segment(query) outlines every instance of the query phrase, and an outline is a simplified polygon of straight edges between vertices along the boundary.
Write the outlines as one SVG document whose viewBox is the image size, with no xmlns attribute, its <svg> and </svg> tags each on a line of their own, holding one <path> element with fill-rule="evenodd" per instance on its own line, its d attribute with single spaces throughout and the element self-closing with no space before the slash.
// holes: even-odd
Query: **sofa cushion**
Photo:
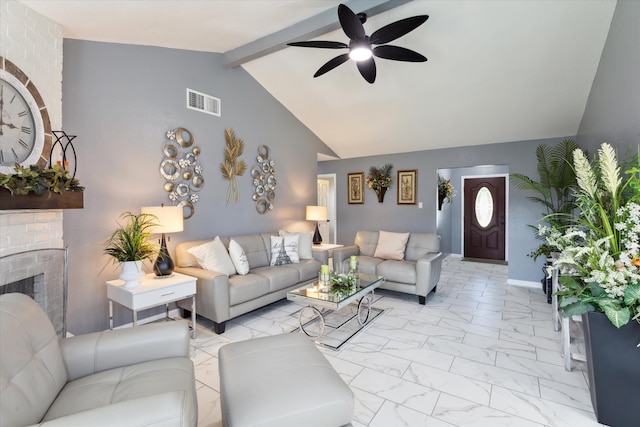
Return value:
<svg viewBox="0 0 640 427">
<path fill-rule="evenodd" d="M 298 282 L 303 282 L 314 279 L 317 279 L 321 264 L 320 262 L 314 259 L 310 259 L 308 260 L 300 260 L 300 262 L 295 264 L 291 264 L 287 265 L 287 268 L 293 268 L 297 270 L 299 274 Z"/>
<path fill-rule="evenodd" d="M 227 250 L 218 236 L 212 241 L 201 245 L 193 247 L 186 251 L 195 256 L 201 268 L 212 271 L 216 271 L 228 276 L 236 274 L 236 270 Z"/>
<path fill-rule="evenodd" d="M 299 283 L 299 271 L 294 267 L 290 267 L 294 264 L 288 264 L 274 267 L 263 267 L 252 269 L 252 273 L 259 275 L 268 279 L 269 285 L 268 292 L 273 292 L 287 288 Z"/>
<path fill-rule="evenodd" d="M 383 260 L 379 258 L 375 258 L 371 256 L 363 256 L 359 255 L 358 258 L 358 268 L 360 273 L 366 274 L 373 275 L 377 274 L 376 269 L 377 265 L 381 263 Z M 349 261 L 348 259 L 343 262 L 348 266 Z"/>
<path fill-rule="evenodd" d="M 299 236 L 297 235 L 292 235 L 288 236 L 271 236 L 271 260 L 270 265 L 273 266 L 295 263 L 299 262 L 298 248 Z"/>
<path fill-rule="evenodd" d="M 284 230 L 279 230 L 279 236 L 297 235 L 299 236 L 298 253 L 300 259 L 313 259 L 312 247 L 313 237 L 314 232 L 305 232 L 291 233 Z"/>
<path fill-rule="evenodd" d="M 234 265 L 237 273 L 242 275 L 246 275 L 249 271 L 250 267 L 245 253 L 241 246 L 235 240 L 231 240 L 229 244 L 229 254 Z"/>
<path fill-rule="evenodd" d="M 440 236 L 435 234 L 427 233 L 411 233 L 405 252 L 405 260 L 410 261 L 416 261 L 429 253 L 436 253 L 440 251 Z"/>
<path fill-rule="evenodd" d="M 385 277 L 386 281 L 410 284 L 416 284 L 416 262 L 411 261 L 385 260 L 377 265 L 376 273 Z"/>
<path fill-rule="evenodd" d="M 270 256 L 261 234 L 249 234 L 247 235 L 231 236 L 228 241 L 235 240 L 241 246 L 245 253 L 249 264 L 251 268 L 265 266 L 269 265 L 270 260 Z"/>
<path fill-rule="evenodd" d="M 410 233 L 397 233 L 382 231 L 380 231 L 378 241 L 374 255 L 374 257 L 393 260 L 403 260 L 406 246 Z"/>
<path fill-rule="evenodd" d="M 198 262 L 194 255 L 188 252 L 188 250 L 194 247 L 207 243 L 211 241 L 211 238 L 206 240 L 202 240 L 190 241 L 180 243 L 176 246 L 175 253 L 176 251 L 175 263 L 177 267 L 185 268 L 188 267 L 200 267 Z"/>
<path fill-rule="evenodd" d="M 270 286 L 268 278 L 255 274 L 251 271 L 248 275 L 237 275 L 230 277 L 228 281 L 229 285 L 229 305 L 232 306 L 266 295 L 269 291 L 269 286 Z"/>
<path fill-rule="evenodd" d="M 45 312 L 28 296 L 20 293 L 3 294 L 0 301 L 0 424 L 11 426 L 35 424 L 40 421 L 66 382 L 67 374 L 62 358 L 57 335 Z"/>
<path fill-rule="evenodd" d="M 375 231 L 357 231 L 355 238 L 355 244 L 359 249 L 360 255 L 369 256 L 373 256 L 375 252 L 377 245 L 379 236 L 379 232 Z"/>
<path fill-rule="evenodd" d="M 177 357 L 151 361 L 129 366 L 108 370 L 77 379 L 66 384 L 44 417 L 44 421 L 55 419 L 60 417 L 117 403 L 171 391 L 182 391 L 184 397 L 195 398 L 194 386 L 195 382 L 193 364 L 190 359 L 183 357 Z M 189 402 L 185 400 L 182 406 L 190 408 L 195 406 L 193 402 Z"/>
</svg>

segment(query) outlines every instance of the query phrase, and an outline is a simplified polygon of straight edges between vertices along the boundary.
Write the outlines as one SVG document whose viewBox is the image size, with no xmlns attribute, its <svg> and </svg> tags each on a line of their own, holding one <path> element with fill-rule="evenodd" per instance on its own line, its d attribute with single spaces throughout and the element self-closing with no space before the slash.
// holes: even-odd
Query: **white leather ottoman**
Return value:
<svg viewBox="0 0 640 427">
<path fill-rule="evenodd" d="M 276 427 L 327 426 L 335 427 L 351 424 L 354 410 L 354 394 L 324 356 L 308 338 L 300 334 L 291 333 L 242 341 L 225 345 L 219 351 L 220 393 L 223 425 L 227 427 L 270 426 Z"/>
</svg>

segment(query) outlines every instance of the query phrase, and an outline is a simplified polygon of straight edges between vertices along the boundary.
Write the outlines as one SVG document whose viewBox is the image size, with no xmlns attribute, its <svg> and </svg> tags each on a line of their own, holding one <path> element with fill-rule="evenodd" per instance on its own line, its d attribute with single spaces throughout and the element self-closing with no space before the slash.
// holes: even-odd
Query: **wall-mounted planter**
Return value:
<svg viewBox="0 0 640 427">
<path fill-rule="evenodd" d="M 49 192 L 43 195 L 27 194 L 29 195 L 11 195 L 10 191 L 3 188 L 0 191 L 0 210 L 40 209 L 76 209 L 83 208 L 83 192 L 66 191 L 59 194 Z"/>
</svg>

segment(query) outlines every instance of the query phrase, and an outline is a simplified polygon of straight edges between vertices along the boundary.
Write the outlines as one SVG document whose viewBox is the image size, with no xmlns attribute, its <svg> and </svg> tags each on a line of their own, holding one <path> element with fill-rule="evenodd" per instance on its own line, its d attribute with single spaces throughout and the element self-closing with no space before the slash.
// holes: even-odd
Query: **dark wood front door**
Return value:
<svg viewBox="0 0 640 427">
<path fill-rule="evenodd" d="M 489 178 L 473 178 L 464 180 L 464 257 L 497 260 L 505 260 L 505 232 L 506 228 L 505 189 L 506 183 L 504 177 L 491 177 Z"/>
</svg>

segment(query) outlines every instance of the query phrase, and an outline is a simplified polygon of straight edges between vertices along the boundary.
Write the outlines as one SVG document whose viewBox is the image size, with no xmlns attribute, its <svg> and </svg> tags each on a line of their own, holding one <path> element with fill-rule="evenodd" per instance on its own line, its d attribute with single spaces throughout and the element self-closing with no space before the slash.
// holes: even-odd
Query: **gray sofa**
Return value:
<svg viewBox="0 0 640 427">
<path fill-rule="evenodd" d="M 4 427 L 35 425 L 48 427 L 79 426 L 196 426 L 198 419 L 194 369 L 189 350 L 189 333 L 186 321 L 162 323 L 59 339 L 46 314 L 33 299 L 21 293 L 9 293 L 0 296 L 0 425 Z"/>
<path fill-rule="evenodd" d="M 406 246 L 403 259 L 399 260 L 375 258 L 380 232 L 376 231 L 357 231 L 354 245 L 333 250 L 333 262 L 334 270 L 338 270 L 353 255 L 358 256 L 359 270 L 364 273 L 382 275 L 386 280 L 379 288 L 417 295 L 421 304 L 425 304 L 427 295 L 431 290 L 435 292 L 440 276 L 443 255 L 440 251 L 440 236 L 429 233 L 410 233 Z"/>
<path fill-rule="evenodd" d="M 228 250 L 231 239 L 239 243 L 246 255 L 250 269 L 247 275 L 234 274 L 229 276 L 220 272 L 202 269 L 197 260 L 188 250 L 212 240 L 185 241 L 176 246 L 176 271 L 197 278 L 196 310 L 199 315 L 214 321 L 214 332 L 220 334 L 225 332 L 226 321 L 256 309 L 285 298 L 288 291 L 302 286 L 315 280 L 322 264 L 328 264 L 328 251 L 312 251 L 313 259 L 302 259 L 297 263 L 274 266 L 270 266 L 271 254 L 271 236 L 278 236 L 278 233 L 262 233 L 219 238 Z M 178 303 L 182 309 L 189 310 L 191 305 L 184 301 Z"/>
</svg>

